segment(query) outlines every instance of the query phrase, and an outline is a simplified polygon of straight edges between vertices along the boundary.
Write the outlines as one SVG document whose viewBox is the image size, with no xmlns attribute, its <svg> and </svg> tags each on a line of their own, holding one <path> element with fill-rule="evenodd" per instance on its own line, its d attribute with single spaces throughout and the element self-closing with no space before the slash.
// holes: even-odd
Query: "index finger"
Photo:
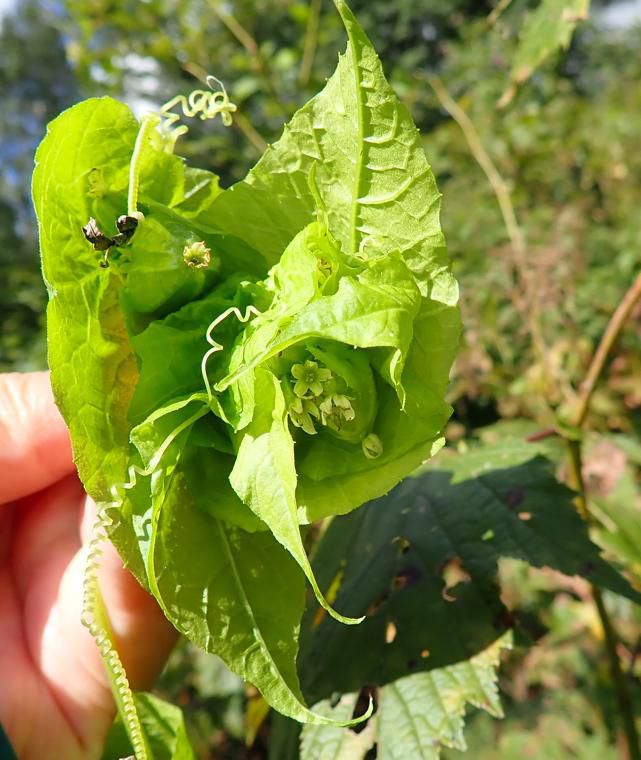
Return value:
<svg viewBox="0 0 641 760">
<path fill-rule="evenodd" d="M 0 504 L 12 501 L 36 492 L 57 481 L 74 470 L 69 436 L 64 422 L 54 402 L 48 372 L 0 374 Z"/>
</svg>

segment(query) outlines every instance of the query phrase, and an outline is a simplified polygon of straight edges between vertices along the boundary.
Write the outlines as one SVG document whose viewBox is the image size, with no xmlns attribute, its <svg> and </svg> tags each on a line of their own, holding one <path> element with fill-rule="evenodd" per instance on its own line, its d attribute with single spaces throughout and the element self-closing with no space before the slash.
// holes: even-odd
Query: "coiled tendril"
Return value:
<svg viewBox="0 0 641 760">
<path fill-rule="evenodd" d="M 113 642 L 107 615 L 99 588 L 98 574 L 100 566 L 100 560 L 103 553 L 102 544 L 108 539 L 107 530 L 113 523 L 108 511 L 110 505 L 98 505 L 98 512 L 91 539 L 89 543 L 87 561 L 83 583 L 83 605 L 81 621 L 93 637 L 99 650 L 110 680 L 115 700 L 133 749 L 136 760 L 149 760 L 145 738 L 136 708 L 132 691 L 122 662 Z"/>
<path fill-rule="evenodd" d="M 236 104 L 232 103 L 222 82 L 210 74 L 205 80 L 210 90 L 194 90 L 187 96 L 181 94 L 176 96 L 163 105 L 160 110 L 161 116 L 164 120 L 162 126 L 167 133 L 168 141 L 167 150 L 172 151 L 178 138 L 188 132 L 187 125 L 174 126 L 180 119 L 180 114 L 172 111 L 175 106 L 179 105 L 185 117 L 192 118 L 197 116 L 202 120 L 212 119 L 220 115 L 224 126 L 232 126 L 232 113 L 236 112 L 237 108 Z"/>
<path fill-rule="evenodd" d="M 204 406 L 177 426 L 163 441 L 145 469 L 132 464 L 128 470 L 128 479 L 126 483 L 110 488 L 113 502 L 100 505 L 89 546 L 87 562 L 83 584 L 83 607 L 81 621 L 93 637 L 99 650 L 109 676 L 116 701 L 134 751 L 135 760 L 149 760 L 149 754 L 136 708 L 132 691 L 123 665 L 112 639 L 108 617 L 100 592 L 98 576 L 102 554 L 102 545 L 108 538 L 108 530 L 113 523 L 108 510 L 119 507 L 122 503 L 121 490 L 129 490 L 137 484 L 137 476 L 148 477 L 155 472 L 168 448 L 178 435 L 210 410 Z M 147 422 L 152 422 L 183 407 L 173 407 L 159 410 L 148 418 Z"/>
<path fill-rule="evenodd" d="M 241 323 L 247 323 L 252 316 L 258 316 L 260 313 L 252 304 L 246 308 L 244 316 L 238 307 L 230 307 L 213 320 L 206 332 L 206 340 L 213 347 L 204 354 L 201 364 L 201 371 L 209 400 L 213 396 L 207 372 L 207 363 L 210 357 L 215 353 L 223 350 L 225 348 L 221 344 L 214 340 L 212 334 L 213 330 L 230 315 L 234 314 Z"/>
</svg>

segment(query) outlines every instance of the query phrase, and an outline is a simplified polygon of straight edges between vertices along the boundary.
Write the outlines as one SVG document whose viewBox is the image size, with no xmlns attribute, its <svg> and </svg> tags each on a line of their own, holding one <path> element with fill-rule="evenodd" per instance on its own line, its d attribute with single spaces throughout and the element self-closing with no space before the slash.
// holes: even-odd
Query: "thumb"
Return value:
<svg viewBox="0 0 641 760">
<path fill-rule="evenodd" d="M 0 504 L 18 499 L 41 490 L 74 470 L 69 436 L 63 420 L 54 402 L 48 372 L 0 374 L 0 474 Z"/>
</svg>

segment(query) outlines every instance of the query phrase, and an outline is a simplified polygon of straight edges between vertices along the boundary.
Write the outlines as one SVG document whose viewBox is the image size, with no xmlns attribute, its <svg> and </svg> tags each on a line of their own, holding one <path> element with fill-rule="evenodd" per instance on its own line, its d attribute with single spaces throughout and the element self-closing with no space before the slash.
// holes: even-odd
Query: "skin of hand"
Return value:
<svg viewBox="0 0 641 760">
<path fill-rule="evenodd" d="M 77 479 L 66 427 L 54 403 L 48 373 L 0 374 L 0 720 L 20 760 L 92 760 L 99 757 L 116 711 L 104 667 L 93 638 L 80 621 L 87 550 L 97 510 Z M 175 642 L 176 634 L 155 602 L 126 570 L 111 543 L 104 542 L 99 581 L 119 652 L 133 689 L 149 688 L 160 671 Z"/>
</svg>

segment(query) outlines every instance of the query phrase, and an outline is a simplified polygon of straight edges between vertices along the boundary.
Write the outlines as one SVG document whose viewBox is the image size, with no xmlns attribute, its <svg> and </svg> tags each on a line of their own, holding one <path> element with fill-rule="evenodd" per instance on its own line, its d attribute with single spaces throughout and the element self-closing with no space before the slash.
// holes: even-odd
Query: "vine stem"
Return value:
<svg viewBox="0 0 641 760">
<path fill-rule="evenodd" d="M 147 114 L 142 120 L 136 139 L 130 165 L 128 193 L 128 216 L 135 217 L 138 213 L 138 194 L 143 153 L 148 140 L 156 127 L 160 122 L 160 117 L 155 114 Z"/>
<path fill-rule="evenodd" d="M 605 366 L 606 361 L 624 325 L 635 306 L 641 299 L 641 272 L 639 272 L 611 317 L 589 365 L 585 378 L 580 386 L 578 403 L 572 422 L 574 427 L 580 430 L 584 425 L 595 388 Z M 627 744 L 627 760 L 641 760 L 641 750 L 631 697 L 618 653 L 618 636 L 604 602 L 601 589 L 592 583 L 592 594 L 604 633 L 605 644 Z M 589 524 L 593 520 L 589 507 L 583 472 L 582 441 L 581 437 L 566 440 L 568 446 L 571 481 L 577 492 L 577 509 L 582 516 Z"/>
<path fill-rule="evenodd" d="M 608 323 L 598 346 L 594 354 L 585 377 L 580 387 L 578 403 L 573 422 L 575 427 L 582 427 L 587 415 L 592 396 L 608 356 L 624 325 L 636 304 L 641 300 L 641 271 L 637 276 L 616 309 Z"/>
<path fill-rule="evenodd" d="M 604 602 L 601 590 L 597 585 L 591 583 L 591 591 L 604 634 L 604 639 L 611 675 L 613 681 L 627 745 L 627 752 L 622 760 L 641 760 L 641 747 L 635 722 L 633 706 L 628 685 L 617 650 L 619 641 L 618 636 Z M 589 509 L 582 469 L 582 441 L 578 439 L 567 439 L 570 463 L 571 483 L 577 492 L 577 507 L 579 512 L 589 524 L 593 519 Z"/>
<path fill-rule="evenodd" d="M 308 85 L 317 48 L 321 7 L 321 0 L 311 0 L 309 12 L 309 17 L 305 36 L 303 53 L 299 76 L 299 83 L 303 86 Z"/>
<path fill-rule="evenodd" d="M 210 0 L 209 6 L 213 12 L 229 31 L 243 47 L 253 60 L 255 70 L 262 79 L 264 84 L 281 114 L 288 116 L 287 110 L 283 104 L 272 77 L 272 71 L 267 60 L 263 54 L 257 41 L 236 17 L 222 8 L 218 0 Z"/>
<path fill-rule="evenodd" d="M 496 5 L 487 18 L 487 24 L 492 27 L 495 24 L 499 17 L 508 7 L 511 4 L 512 0 L 499 0 Z"/>
<path fill-rule="evenodd" d="M 92 536 L 89 543 L 85 573 L 83 581 L 83 607 L 81 621 L 93 637 L 100 653 L 108 678 L 116 705 L 134 752 L 134 760 L 150 760 L 146 737 L 137 712 L 134 696 L 116 646 L 111 624 L 100 589 L 99 574 L 103 542 L 108 541 L 107 528 L 112 523 L 105 505 L 99 505 Z"/>
<path fill-rule="evenodd" d="M 548 360 L 548 354 L 541 326 L 541 311 L 535 283 L 529 271 L 526 239 L 522 229 L 518 222 L 508 185 L 502 176 L 485 148 L 477 130 L 469 116 L 465 111 L 452 97 L 438 76 L 428 76 L 427 80 L 441 105 L 456 122 L 462 131 L 472 155 L 484 173 L 496 197 L 513 253 L 516 273 L 523 285 L 525 295 L 528 325 L 532 338 L 534 348 L 543 369 L 547 388 L 551 387 L 550 380 L 552 376 Z"/>
</svg>

